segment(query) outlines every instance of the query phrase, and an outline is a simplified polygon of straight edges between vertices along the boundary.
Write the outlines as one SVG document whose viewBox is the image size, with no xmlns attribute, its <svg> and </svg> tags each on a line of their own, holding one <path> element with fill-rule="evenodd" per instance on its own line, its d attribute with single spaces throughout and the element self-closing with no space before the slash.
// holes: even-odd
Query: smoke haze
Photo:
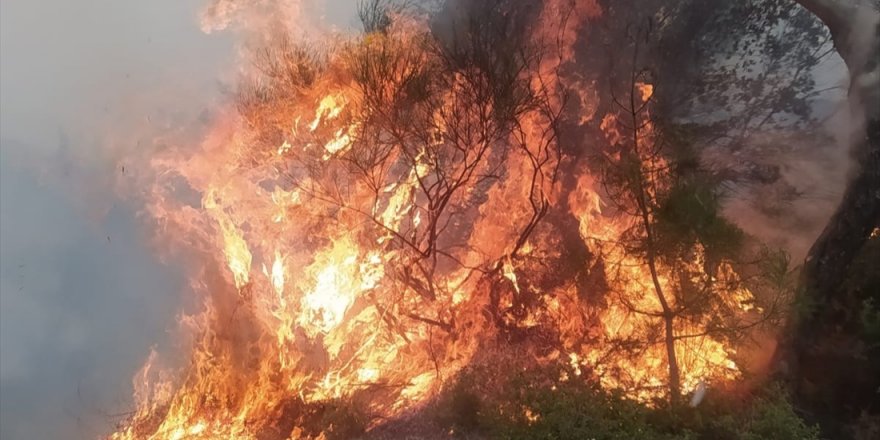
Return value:
<svg viewBox="0 0 880 440">
<path fill-rule="evenodd" d="M 129 154 L 144 154 L 131 127 L 156 135 L 198 115 L 234 87 L 233 59 L 239 55 L 234 26 L 224 33 L 215 21 L 213 29 L 205 21 L 210 7 L 236 3 L 164 0 L 148 2 L 121 2 L 110 0 L 48 1 L 6 0 L 2 1 L 0 100 L 0 237 L 0 347 L 0 436 L 5 440 L 60 439 L 93 439 L 107 434 L 131 407 L 131 377 L 146 359 L 153 344 L 168 345 L 185 287 L 181 270 L 156 259 L 135 202 L 119 199 L 113 189 L 128 176 L 119 166 Z M 353 28 L 353 2 L 337 0 L 329 2 L 310 2 L 309 14 L 339 29 Z"/>
<path fill-rule="evenodd" d="M 196 21 L 197 3 L 166 0 L 154 2 L 4 0 L 2 7 L 2 95 L 2 136 L 0 142 L 0 299 L 0 388 L 0 436 L 5 440 L 57 439 L 93 439 L 108 431 L 120 412 L 130 407 L 130 377 L 148 355 L 150 345 L 167 339 L 166 329 L 172 327 L 182 280 L 173 267 L 161 266 L 151 254 L 145 233 L 139 229 L 134 207 L 113 199 L 110 183 L 118 172 L 111 158 L 100 154 L 96 127 L 125 113 L 125 117 L 143 119 L 129 110 L 126 99 L 159 90 L 168 95 L 175 86 L 194 96 L 211 97 L 204 86 L 197 88 L 197 78 L 213 79 L 230 53 L 228 39 L 200 34 Z"/>
</svg>

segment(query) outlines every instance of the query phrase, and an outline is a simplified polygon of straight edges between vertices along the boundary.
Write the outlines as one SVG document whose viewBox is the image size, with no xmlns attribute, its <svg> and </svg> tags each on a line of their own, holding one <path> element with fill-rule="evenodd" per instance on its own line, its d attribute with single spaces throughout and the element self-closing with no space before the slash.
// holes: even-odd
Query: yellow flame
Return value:
<svg viewBox="0 0 880 440">
<path fill-rule="evenodd" d="M 321 123 L 323 121 L 328 121 L 334 119 L 339 116 L 345 106 L 345 102 L 342 95 L 327 95 L 321 100 L 315 113 L 315 117 L 309 125 L 309 131 L 315 131 Z"/>
<path fill-rule="evenodd" d="M 249 282 L 249 276 L 252 260 L 252 255 L 248 247 L 247 243 L 244 239 L 241 232 L 234 223 L 219 207 L 213 191 L 209 191 L 205 198 L 204 203 L 205 209 L 212 213 L 221 230 L 224 244 L 224 253 L 226 256 L 228 268 L 232 272 L 236 287 L 240 288 Z"/>
</svg>

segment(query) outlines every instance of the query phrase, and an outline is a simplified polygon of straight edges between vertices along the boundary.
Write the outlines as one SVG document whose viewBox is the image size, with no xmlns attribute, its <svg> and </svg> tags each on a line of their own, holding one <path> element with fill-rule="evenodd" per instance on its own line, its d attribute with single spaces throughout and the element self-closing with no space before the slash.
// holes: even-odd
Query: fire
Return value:
<svg viewBox="0 0 880 440">
<path fill-rule="evenodd" d="M 640 98 L 642 101 L 647 102 L 653 95 L 654 91 L 653 85 L 647 83 L 640 82 L 636 83 L 636 87 L 639 92 Z"/>
<path fill-rule="evenodd" d="M 329 95 L 322 98 L 316 110 L 314 120 L 310 123 L 309 128 L 310 131 L 315 131 L 323 119 L 327 121 L 333 120 L 340 114 L 344 107 L 342 95 Z"/>
<path fill-rule="evenodd" d="M 303 314 L 299 320 L 301 327 L 316 334 L 317 332 L 328 333 L 342 322 L 345 313 L 358 295 L 362 292 L 372 288 L 382 276 L 382 268 L 377 257 L 372 259 L 372 264 L 357 264 L 357 256 L 349 253 L 356 248 L 350 243 L 342 242 L 334 245 L 327 256 L 330 261 L 320 261 L 315 263 L 315 284 L 312 290 L 304 294 L 302 301 Z"/>
<path fill-rule="evenodd" d="M 663 394 L 666 358 L 661 345 L 649 344 L 638 357 L 625 356 L 611 350 L 613 340 L 654 338 L 648 320 L 632 310 L 658 311 L 646 267 L 611 244 L 624 232 L 628 220 L 606 213 L 599 181 L 588 171 L 579 171 L 576 189 L 564 194 L 554 174 L 560 163 L 554 121 L 537 106 L 516 109 L 516 124 L 499 124 L 493 116 L 501 104 L 462 75 L 414 89 L 442 61 L 422 52 L 428 25 L 414 18 L 404 18 L 389 31 L 363 36 L 328 53 L 326 64 L 313 68 L 315 79 L 228 117 L 219 118 L 200 144 L 167 149 L 151 160 L 148 203 L 166 235 L 203 258 L 192 285 L 204 302 L 202 311 L 182 318 L 194 335 L 190 362 L 178 369 L 159 369 L 155 353 L 136 378 L 137 410 L 110 439 L 116 440 L 322 438 L 326 433 L 308 426 L 317 404 L 340 399 L 363 401 L 374 420 L 388 419 L 425 403 L 502 332 L 526 328 L 544 328 L 557 336 L 553 353 L 539 362 L 559 362 L 576 375 L 594 375 L 604 386 L 621 388 L 643 401 Z M 549 283 L 559 262 L 559 236 L 542 222 L 547 211 L 558 210 L 564 198 L 584 245 L 606 261 L 604 272 L 616 271 L 621 301 L 610 295 L 602 308 L 579 297 L 574 280 Z M 689 391 L 702 381 L 736 378 L 735 350 L 699 333 L 706 323 L 693 322 L 676 327 L 677 335 L 695 334 L 677 346 L 682 363 L 682 388 Z M 546 99 L 540 102 L 561 113 L 559 66 L 570 53 L 579 24 L 602 13 L 592 2 L 579 2 L 577 14 L 562 26 L 560 58 L 522 69 L 517 87 Z M 392 60 L 378 78 L 356 68 L 377 53 Z M 548 1 L 538 35 L 549 34 L 563 5 Z M 201 206 L 188 205 L 175 196 L 182 188 L 201 195 Z M 752 294 L 742 289 L 730 300 L 745 311 Z M 676 282 L 669 267 L 662 267 L 660 283 L 671 289 Z M 703 250 L 695 249 L 691 270 L 699 272 Z M 639 94 L 647 102 L 654 88 L 642 83 Z M 532 423 L 541 417 L 526 407 L 525 415 Z M 722 276 L 737 276 L 729 266 Z M 581 123 L 593 116 L 575 115 Z"/>
<path fill-rule="evenodd" d="M 244 239 L 242 238 L 241 233 L 238 229 L 232 222 L 221 214 L 217 218 L 218 224 L 222 231 L 222 235 L 224 239 L 224 253 L 226 256 L 228 266 L 234 278 L 236 287 L 240 288 L 248 283 L 252 256 Z M 216 209 L 216 202 L 210 199 L 205 204 L 205 209 L 208 210 Z"/>
</svg>

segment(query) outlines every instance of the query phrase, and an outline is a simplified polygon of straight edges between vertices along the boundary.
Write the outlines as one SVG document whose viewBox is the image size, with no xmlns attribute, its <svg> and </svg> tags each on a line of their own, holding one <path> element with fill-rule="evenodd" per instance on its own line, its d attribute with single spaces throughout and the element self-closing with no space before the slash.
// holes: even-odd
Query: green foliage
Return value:
<svg viewBox="0 0 880 440">
<path fill-rule="evenodd" d="M 788 401 L 780 399 L 769 399 L 763 398 L 755 402 L 744 417 L 736 422 L 741 432 L 740 440 L 787 439 L 794 440 L 807 439 L 817 439 L 819 434 L 818 428 L 809 426 L 796 414 Z"/>
<path fill-rule="evenodd" d="M 761 272 L 765 281 L 775 290 L 780 291 L 785 291 L 791 289 L 794 282 L 793 277 L 793 271 L 791 268 L 791 256 L 784 250 L 765 247 L 759 259 Z"/>
<path fill-rule="evenodd" d="M 472 431 L 480 428 L 481 400 L 474 388 L 474 376 L 470 374 L 463 374 L 458 379 L 447 391 L 436 408 L 435 417 L 440 424 L 460 431 Z"/>
<path fill-rule="evenodd" d="M 713 185 L 701 179 L 694 178 L 677 181 L 662 201 L 657 213 L 655 226 L 658 236 L 658 243 L 663 249 L 676 255 L 693 248 L 695 243 L 701 243 L 707 251 L 707 256 L 721 258 L 733 256 L 739 249 L 743 240 L 742 231 L 720 215 L 720 200 Z"/>
<path fill-rule="evenodd" d="M 667 112 L 682 115 L 710 108 L 731 110 L 712 115 L 720 129 L 735 136 L 745 135 L 751 130 L 811 121 L 813 117 L 810 101 L 818 95 L 811 70 L 828 55 L 827 30 L 809 11 L 792 5 L 788 0 L 745 0 L 733 2 L 721 0 L 681 0 L 672 2 L 657 2 L 669 11 L 664 16 L 664 26 L 657 43 L 656 74 L 659 82 L 665 86 L 660 97 Z"/>
<path fill-rule="evenodd" d="M 649 422 L 651 414 L 646 407 L 593 387 L 572 383 L 559 384 L 555 390 L 548 388 L 528 390 L 519 401 L 513 402 L 505 406 L 506 411 L 493 413 L 487 425 L 489 437 L 515 440 L 540 439 L 566 440 L 589 439 L 601 440 L 694 438 L 689 432 L 683 431 L 676 435 L 663 431 Z M 537 418 L 530 422 L 525 412 L 528 408 L 530 415 Z"/>
<path fill-rule="evenodd" d="M 747 403 L 722 400 L 713 404 L 709 402 L 703 407 L 692 411 L 690 422 L 692 428 L 699 432 L 699 439 L 740 440 L 806 440 L 819 438 L 819 427 L 808 425 L 797 415 L 786 394 L 780 387 L 772 386 Z"/>
<path fill-rule="evenodd" d="M 571 440 L 582 439 L 663 439 L 682 438 L 663 433 L 649 423 L 651 412 L 647 407 L 600 389 L 596 385 L 573 379 L 552 385 L 551 377 L 559 377 L 563 370 L 550 370 L 516 374 L 513 378 L 506 380 L 499 393 L 486 395 L 478 394 L 478 384 L 483 373 L 468 373 L 462 376 L 441 399 L 436 409 L 438 422 L 458 432 L 478 432 L 486 438 L 518 440 L 535 439 Z"/>
<path fill-rule="evenodd" d="M 353 402 L 339 400 L 324 403 L 323 406 L 319 426 L 325 427 L 324 431 L 327 440 L 341 440 L 354 438 L 364 433 L 368 422 L 368 417 Z"/>
<path fill-rule="evenodd" d="M 736 394 L 729 390 L 709 394 L 698 408 L 683 407 L 672 409 L 665 406 L 651 407 L 625 398 L 619 394 L 601 389 L 598 385 L 569 374 L 566 381 L 556 380 L 564 369 L 549 369 L 541 371 L 520 372 L 500 386 L 497 393 L 484 394 L 487 390 L 477 385 L 489 381 L 483 376 L 492 372 L 466 372 L 441 398 L 435 410 L 438 422 L 460 433 L 477 433 L 488 439 L 524 440 L 529 439 L 568 440 L 592 439 L 599 440 L 635 439 L 658 440 L 662 439 L 703 440 L 818 440 L 818 427 L 807 425 L 796 413 L 781 387 L 772 386 L 756 395 L 744 399 L 729 397 Z"/>
<path fill-rule="evenodd" d="M 721 213 L 722 201 L 717 180 L 701 167 L 698 153 L 694 145 L 695 135 L 691 127 L 658 120 L 656 122 L 664 146 L 662 153 L 669 162 L 670 187 L 656 195 L 655 227 L 659 247 L 669 257 L 674 259 L 689 252 L 698 243 L 704 247 L 709 258 L 715 260 L 734 257 L 739 251 L 744 241 L 744 234 L 739 228 L 724 218 Z"/>
<path fill-rule="evenodd" d="M 867 298 L 862 303 L 862 308 L 860 312 L 860 319 L 863 332 L 866 338 L 876 343 L 880 341 L 880 312 L 873 298 Z"/>
</svg>

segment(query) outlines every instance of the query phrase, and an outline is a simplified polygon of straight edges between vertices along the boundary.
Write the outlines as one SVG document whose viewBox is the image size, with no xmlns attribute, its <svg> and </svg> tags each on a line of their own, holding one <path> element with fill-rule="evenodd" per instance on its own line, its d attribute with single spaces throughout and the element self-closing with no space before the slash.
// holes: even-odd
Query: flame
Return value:
<svg viewBox="0 0 880 440">
<path fill-rule="evenodd" d="M 569 203 L 573 212 L 580 222 L 579 232 L 594 252 L 603 255 L 606 275 L 617 283 L 611 287 L 620 300 L 610 302 L 600 316 L 601 338 L 613 347 L 616 341 L 655 341 L 652 321 L 664 311 L 654 289 L 648 266 L 636 255 L 627 252 L 617 244 L 625 232 L 637 219 L 604 215 L 601 197 L 595 190 L 596 182 L 593 176 L 585 174 L 578 179 L 578 190 L 572 193 Z M 713 338 L 706 330 L 710 319 L 707 315 L 703 320 L 679 320 L 674 329 L 674 334 L 681 338 L 675 344 L 675 351 L 681 370 L 681 389 L 687 393 L 694 391 L 699 384 L 716 380 L 733 380 L 740 377 L 740 370 L 733 358 L 736 353 L 734 349 Z M 659 341 L 642 347 L 637 357 L 616 357 L 600 350 L 592 350 L 584 353 L 585 358 L 595 371 L 601 384 L 607 388 L 621 389 L 631 398 L 646 401 L 658 396 L 658 390 L 664 390 L 667 386 L 665 373 L 668 361 L 665 346 Z M 702 269 L 705 261 L 705 250 L 699 244 L 692 251 L 691 260 L 681 268 L 673 269 L 658 262 L 658 280 L 664 292 L 677 291 L 679 282 L 673 274 L 688 274 L 689 281 L 698 284 L 704 281 L 707 276 Z M 736 287 L 726 292 L 725 301 L 730 308 L 745 313 L 754 309 L 754 294 L 739 283 L 739 277 L 728 262 L 721 262 L 712 281 Z M 622 136 L 617 129 L 614 115 L 607 115 L 601 125 L 610 144 L 621 143 Z M 579 375 L 578 354 L 570 353 L 571 368 Z M 639 88 L 643 100 L 647 100 L 653 88 Z M 646 136 L 650 136 L 651 123 L 646 123 Z M 674 310 L 677 306 L 674 295 L 671 306 Z"/>
<path fill-rule="evenodd" d="M 329 61 L 312 84 L 297 89 L 297 96 L 255 110 L 259 118 L 240 115 L 218 118 L 201 142 L 164 150 L 150 160 L 148 208 L 162 226 L 160 234 L 200 257 L 191 285 L 203 302 L 203 309 L 181 320 L 194 336 L 188 363 L 178 369 L 159 367 L 155 352 L 135 378 L 136 411 L 110 439 L 265 439 L 278 425 L 293 426 L 276 438 L 324 438 L 325 432 L 309 427 L 310 410 L 331 399 L 363 398 L 376 420 L 386 420 L 425 403 L 453 376 L 481 355 L 503 326 L 542 329 L 557 335 L 556 353 L 541 360 L 566 365 L 574 376 L 592 375 L 605 386 L 622 389 L 644 401 L 663 394 L 666 359 L 661 345 L 649 344 L 638 357 L 624 356 L 608 350 L 615 339 L 653 340 L 649 320 L 631 310 L 657 311 L 660 304 L 650 292 L 650 276 L 643 264 L 613 245 L 628 227 L 627 221 L 607 214 L 597 178 L 585 170 L 576 177 L 577 188 L 565 194 L 551 176 L 561 163 L 548 121 L 532 109 L 521 116 L 519 137 L 509 133 L 491 142 L 466 139 L 461 150 L 450 147 L 452 136 L 469 136 L 475 123 L 491 123 L 491 103 L 476 102 L 468 82 L 456 77 L 436 97 L 437 106 L 424 114 L 399 114 L 408 128 L 424 123 L 423 143 L 412 149 L 392 149 L 393 128 L 373 137 L 365 136 L 367 98 L 347 70 L 353 51 L 385 50 L 389 45 L 413 54 L 428 25 L 423 21 L 407 19 L 386 34 L 369 35 L 328 54 Z M 602 308 L 579 297 L 575 281 L 541 283 L 560 266 L 559 239 L 549 227 L 539 228 L 516 248 L 519 235 L 542 205 L 575 216 L 583 244 L 606 260 L 605 271 L 617 271 L 615 290 L 628 304 L 609 299 Z M 542 12 L 537 38 L 559 43 L 560 57 L 546 56 L 528 83 L 534 93 L 550 93 L 549 106 L 563 104 L 553 91 L 563 85 L 558 73 L 563 62 L 571 59 L 579 25 L 602 14 L 595 2 L 576 2 L 573 16 L 562 1 L 549 1 Z M 738 377 L 733 349 L 705 336 L 696 336 L 675 347 L 682 361 L 683 389 L 693 389 L 699 382 Z M 215 0 L 207 28 L 220 29 L 240 11 L 235 1 Z M 610 113 L 601 120 L 609 145 L 622 141 Z M 748 290 L 738 290 L 730 300 L 745 311 L 754 300 Z M 387 72 L 383 92 L 391 93 L 404 72 Z M 185 203 L 177 195 L 183 190 L 201 195 L 200 207 Z M 706 323 L 680 324 L 677 334 L 700 333 Z M 672 289 L 676 283 L 670 267 L 662 267 L 661 284 Z M 704 258 L 702 249 L 696 249 L 691 269 L 696 273 Z M 593 103 L 575 118 L 582 123 L 593 118 Z M 638 86 L 642 101 L 654 94 L 650 84 Z M 722 267 L 719 277 L 736 278 L 730 265 Z M 524 416 L 532 424 L 541 416 L 525 407 Z M 562 26 L 549 25 L 559 14 L 569 18 Z M 412 59 L 413 69 L 431 60 Z M 588 91 L 580 96 L 585 102 L 596 94 Z M 452 213 L 436 208 L 443 203 L 452 207 Z M 503 169 L 494 166 L 504 156 Z"/>
<path fill-rule="evenodd" d="M 364 280 L 363 284 L 359 283 L 358 273 L 357 256 L 349 253 L 354 249 L 351 243 L 339 242 L 329 252 L 328 261 L 317 262 L 316 273 L 316 282 L 312 290 L 305 294 L 302 299 L 302 308 L 304 312 L 301 316 L 299 322 L 304 328 L 313 333 L 321 332 L 326 333 L 340 324 L 345 313 L 351 305 L 363 286 L 369 287 L 374 280 Z"/>
<path fill-rule="evenodd" d="M 315 112 L 315 117 L 309 125 L 309 131 L 315 131 L 323 120 L 328 121 L 335 119 L 342 111 L 344 107 L 344 100 L 342 95 L 328 95 L 322 98 Z"/>
<path fill-rule="evenodd" d="M 645 83 L 641 82 L 637 82 L 635 85 L 639 93 L 640 99 L 645 102 L 646 102 L 652 97 L 654 92 L 654 88 L 652 84 Z"/>
<path fill-rule="evenodd" d="M 221 230 L 224 246 L 224 253 L 226 257 L 228 266 L 234 278 L 236 287 L 240 288 L 249 282 L 249 273 L 252 260 L 252 256 L 248 247 L 247 243 L 242 236 L 241 232 L 231 219 L 221 211 L 215 198 L 213 191 L 209 191 L 204 202 L 204 207 L 208 212 L 212 212 Z"/>
</svg>

